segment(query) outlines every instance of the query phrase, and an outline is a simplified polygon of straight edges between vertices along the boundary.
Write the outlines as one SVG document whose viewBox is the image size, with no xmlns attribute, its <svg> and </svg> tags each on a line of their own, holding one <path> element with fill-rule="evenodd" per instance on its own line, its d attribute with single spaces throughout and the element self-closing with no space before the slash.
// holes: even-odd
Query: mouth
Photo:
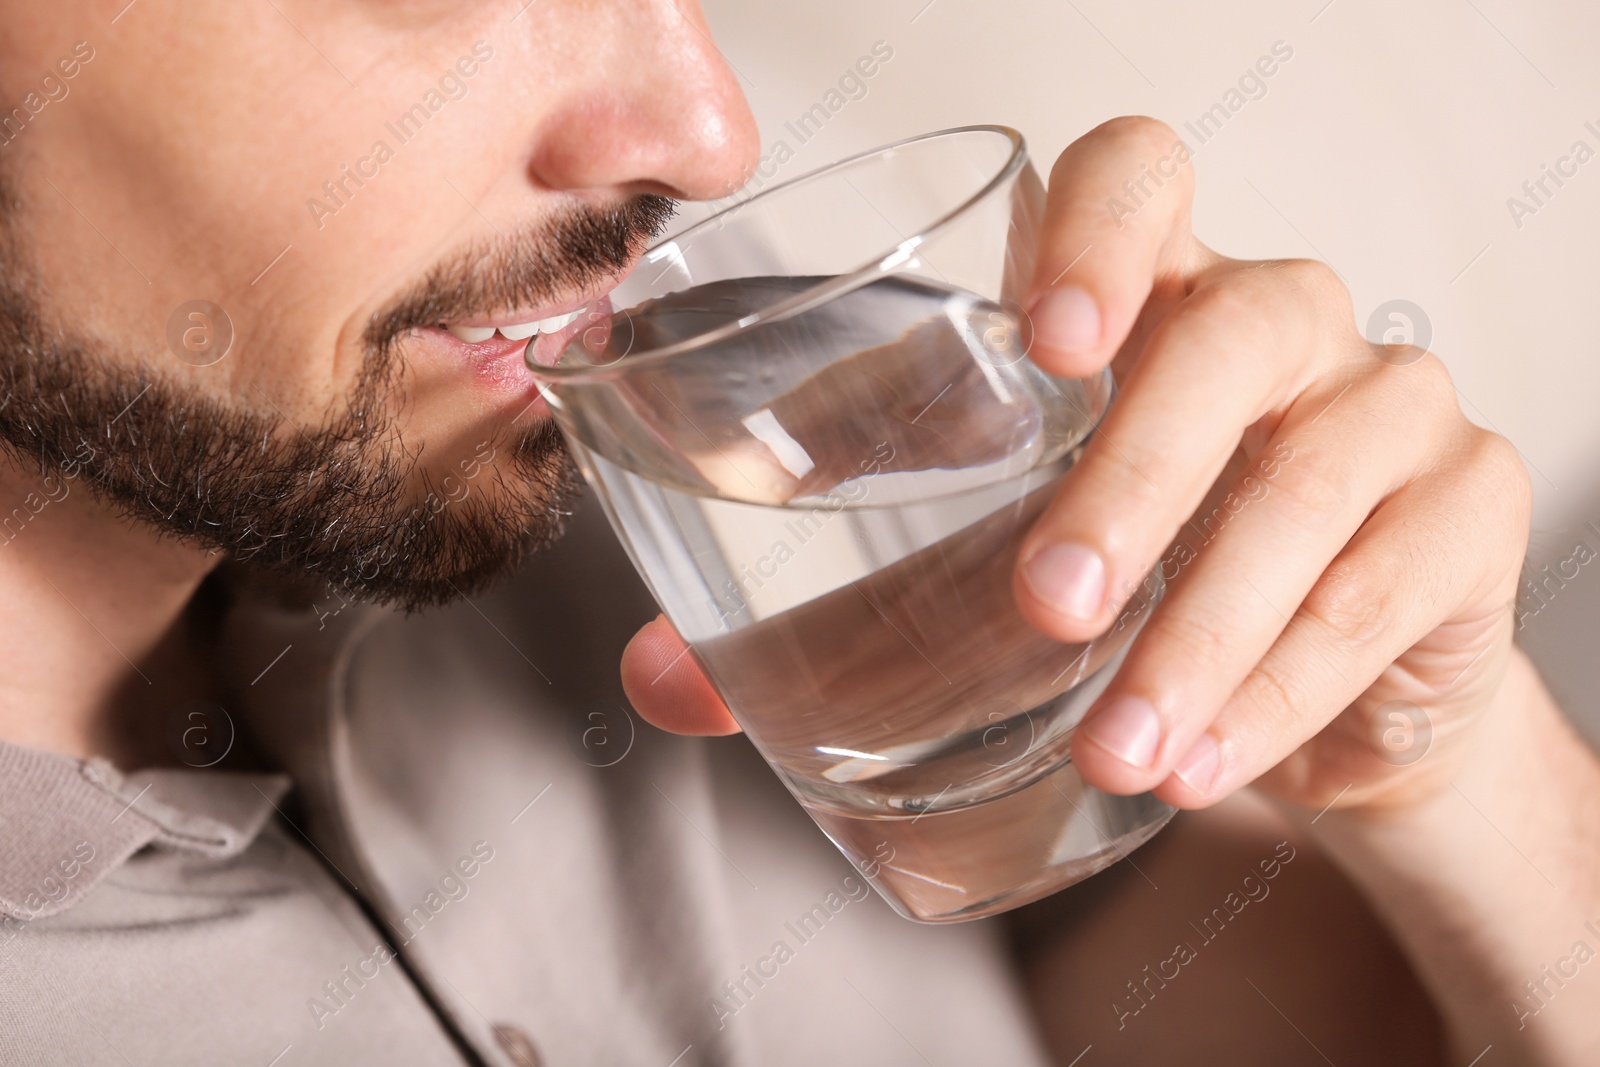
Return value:
<svg viewBox="0 0 1600 1067">
<path fill-rule="evenodd" d="M 602 349 L 609 335 L 612 312 L 610 288 L 552 308 L 517 310 L 478 319 L 440 323 L 417 330 L 417 335 L 464 363 L 483 384 L 496 392 L 522 395 L 539 389 L 527 366 L 528 359 L 544 366 L 554 366 L 569 343 L 582 336 L 586 345 Z"/>
</svg>

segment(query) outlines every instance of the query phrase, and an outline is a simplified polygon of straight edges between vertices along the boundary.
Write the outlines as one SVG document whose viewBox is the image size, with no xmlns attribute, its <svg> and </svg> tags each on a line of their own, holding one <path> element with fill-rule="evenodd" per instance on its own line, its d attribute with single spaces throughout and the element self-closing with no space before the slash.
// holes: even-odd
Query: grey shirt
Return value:
<svg viewBox="0 0 1600 1067">
<path fill-rule="evenodd" d="M 616 676 L 622 645 L 655 610 L 592 507 L 561 544 L 490 595 L 411 618 L 328 599 L 309 612 L 251 608 L 230 621 L 227 662 L 240 681 L 224 723 L 283 773 L 245 774 L 213 768 L 134 772 L 0 743 L 0 1062 L 7 1064 L 530 1064 L 1043 1064 L 1004 943 L 992 922 L 928 928 L 898 919 L 831 846 L 742 739 L 685 739 L 660 733 L 631 715 Z"/>
</svg>

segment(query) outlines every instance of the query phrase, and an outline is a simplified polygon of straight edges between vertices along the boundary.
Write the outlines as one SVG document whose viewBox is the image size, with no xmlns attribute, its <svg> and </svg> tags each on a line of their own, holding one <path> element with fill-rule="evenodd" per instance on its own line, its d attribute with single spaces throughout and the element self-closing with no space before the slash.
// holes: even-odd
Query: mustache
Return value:
<svg viewBox="0 0 1600 1067">
<path fill-rule="evenodd" d="M 415 289 L 372 317 L 365 334 L 370 352 L 387 354 L 400 336 L 415 328 L 486 316 L 508 308 L 536 305 L 615 276 L 662 233 L 678 208 L 675 200 L 654 194 L 640 194 L 610 207 L 575 206 L 519 234 L 502 236 L 438 263 Z"/>
</svg>

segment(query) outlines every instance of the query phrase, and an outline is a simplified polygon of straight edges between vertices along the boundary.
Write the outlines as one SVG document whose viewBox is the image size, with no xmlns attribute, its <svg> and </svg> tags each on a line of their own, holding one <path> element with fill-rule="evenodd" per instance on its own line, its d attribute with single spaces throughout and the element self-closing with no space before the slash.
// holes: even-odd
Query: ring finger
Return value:
<svg viewBox="0 0 1600 1067">
<path fill-rule="evenodd" d="M 1443 426 L 1442 418 L 1430 426 L 1400 418 L 1406 412 L 1422 409 L 1408 380 L 1386 373 L 1353 379 L 1336 390 L 1337 380 L 1298 401 L 1231 491 L 1211 512 L 1193 518 L 1164 564 L 1172 590 L 1145 628 L 1113 683 L 1080 725 L 1073 758 L 1097 785 L 1117 793 L 1145 791 L 1161 783 L 1204 732 L 1220 708 L 1271 647 L 1324 570 L 1368 518 L 1374 506 L 1419 470 Z M 1373 428 L 1404 425 L 1406 433 L 1376 433 Z"/>
</svg>

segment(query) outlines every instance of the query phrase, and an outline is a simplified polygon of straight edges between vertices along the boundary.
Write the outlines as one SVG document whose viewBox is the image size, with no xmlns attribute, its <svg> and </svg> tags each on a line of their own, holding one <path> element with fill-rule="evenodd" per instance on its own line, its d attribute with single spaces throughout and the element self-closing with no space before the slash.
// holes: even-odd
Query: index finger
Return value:
<svg viewBox="0 0 1600 1067">
<path fill-rule="evenodd" d="M 1111 119 L 1076 141 L 1061 154 L 1052 169 L 1033 282 L 1026 306 L 1034 330 L 1030 355 L 1045 371 L 1065 377 L 1084 377 L 1105 367 L 1131 334 L 1149 297 L 1171 286 L 1180 298 L 1184 278 L 1216 257 L 1192 239 L 1190 228 L 1193 174 L 1188 147 L 1169 126 L 1149 117 L 1136 116 Z"/>
</svg>

